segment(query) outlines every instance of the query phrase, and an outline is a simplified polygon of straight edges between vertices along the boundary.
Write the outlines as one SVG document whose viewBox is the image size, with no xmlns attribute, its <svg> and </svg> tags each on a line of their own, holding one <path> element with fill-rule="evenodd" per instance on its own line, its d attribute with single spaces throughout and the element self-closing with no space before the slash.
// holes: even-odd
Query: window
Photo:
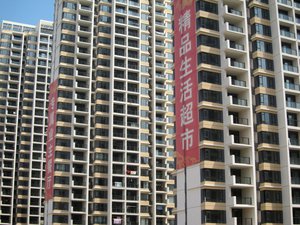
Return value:
<svg viewBox="0 0 300 225">
<path fill-rule="evenodd" d="M 76 14 L 70 13 L 68 13 L 64 12 L 62 18 L 69 19 L 70 20 L 74 20 L 75 22 L 76 18 Z"/>
<path fill-rule="evenodd" d="M 99 22 L 110 23 L 111 23 L 111 17 L 102 15 L 100 15 L 99 18 Z"/>
<path fill-rule="evenodd" d="M 270 144 L 274 144 L 278 145 L 279 143 L 279 137 L 278 133 L 270 132 L 266 132 L 262 131 L 264 132 L 258 132 L 258 144 L 266 143 Z"/>
<path fill-rule="evenodd" d="M 264 19 L 270 20 L 270 15 L 269 10 L 257 7 L 252 7 L 254 8 L 251 8 L 250 14 L 251 18 L 254 17 L 258 17 Z"/>
<path fill-rule="evenodd" d="M 223 112 L 218 110 L 205 109 L 201 109 L 200 111 L 199 109 L 199 115 L 200 121 L 206 120 L 216 122 L 223 122 Z"/>
<path fill-rule="evenodd" d="M 77 5 L 74 3 L 68 2 L 64 2 L 63 5 L 64 9 L 65 8 L 76 10 L 77 9 Z"/>
<path fill-rule="evenodd" d="M 218 14 L 218 6 L 217 4 L 205 1 L 200 0 L 202 1 L 197 1 L 196 4 L 196 10 L 199 11 L 199 10 L 208 12 L 216 14 Z"/>
<path fill-rule="evenodd" d="M 70 64 L 74 64 L 74 58 L 73 57 L 61 56 L 60 57 L 60 62 L 63 63 Z"/>
<path fill-rule="evenodd" d="M 262 191 L 260 192 L 261 198 L 261 202 L 264 203 L 282 203 L 282 195 L 281 191 L 277 191 L 265 190 L 267 191 Z"/>
<path fill-rule="evenodd" d="M 270 163 L 279 164 L 280 162 L 280 156 L 279 152 L 275 151 L 267 151 L 263 150 L 265 151 L 260 151 L 259 154 L 259 159 L 260 163 L 265 163 L 263 162 Z"/>
<path fill-rule="evenodd" d="M 61 36 L 61 40 L 70 41 L 71 42 L 75 42 L 75 36 L 73 35 L 62 34 Z"/>
<path fill-rule="evenodd" d="M 208 71 L 203 71 L 203 70 L 198 72 L 198 80 L 199 84 L 201 82 L 205 82 L 215 84 L 221 84 L 221 75 L 222 74 Z"/>
<path fill-rule="evenodd" d="M 260 171 L 260 182 L 264 182 L 277 183 L 281 183 L 281 178 L 280 171 Z"/>
<path fill-rule="evenodd" d="M 262 58 L 256 58 L 254 59 L 253 60 L 253 65 L 254 69 L 259 69 L 257 68 L 273 71 L 274 69 L 274 67 L 273 60 Z"/>
<path fill-rule="evenodd" d="M 61 51 L 69 52 L 70 53 L 74 53 L 75 51 L 75 47 L 74 46 L 62 45 L 61 45 L 60 49 L 61 47 Z"/>
<path fill-rule="evenodd" d="M 260 75 L 255 77 L 255 87 L 263 87 L 275 89 L 275 79 L 273 77 L 269 77 Z"/>
<path fill-rule="evenodd" d="M 199 102 L 204 101 L 206 101 L 216 103 L 222 104 L 222 93 L 220 92 L 208 90 L 203 89 L 199 91 Z"/>
<path fill-rule="evenodd" d="M 199 64 L 203 63 L 212 65 L 216 66 L 220 66 L 220 56 L 218 55 L 202 52 L 201 51 L 198 55 L 198 64 Z"/>
<path fill-rule="evenodd" d="M 75 31 L 76 29 L 76 25 L 72 24 L 62 23 L 62 29 L 70 30 L 71 31 Z"/>
<path fill-rule="evenodd" d="M 197 17 L 197 29 L 202 28 L 208 29 L 216 31 L 219 31 L 219 22 L 216 20 L 211 19 L 203 17 L 199 17 L 198 19 Z"/>
<path fill-rule="evenodd" d="M 267 36 L 271 36 L 271 28 L 272 27 L 261 24 L 258 24 L 256 23 L 251 26 L 251 30 L 253 35 L 255 34 L 259 34 Z"/>
<path fill-rule="evenodd" d="M 274 107 L 276 107 L 276 96 L 265 94 L 257 94 L 256 97 L 256 105 L 264 105 Z"/>
<path fill-rule="evenodd" d="M 260 124 L 267 124 L 277 126 L 278 124 L 277 115 L 272 113 L 264 112 L 260 113 L 258 113 L 257 116 L 257 122 L 258 126 Z"/>
<path fill-rule="evenodd" d="M 273 211 L 261 211 L 261 221 L 262 225 L 264 223 L 283 223 L 283 218 L 282 211 L 275 211 L 271 210 Z"/>
<path fill-rule="evenodd" d="M 260 51 L 264 52 L 271 53 L 273 52 L 272 46 L 272 43 L 260 40 L 255 40 L 257 41 L 252 42 L 253 51 Z"/>
<path fill-rule="evenodd" d="M 202 223 L 226 223 L 226 211 L 222 210 L 202 210 L 201 214 L 203 215 L 201 217 Z"/>
<path fill-rule="evenodd" d="M 209 189 L 202 189 L 201 192 L 201 202 L 225 202 L 225 190 Z"/>
<path fill-rule="evenodd" d="M 201 130 L 200 128 L 200 141 L 206 140 L 208 141 L 212 141 L 223 142 L 223 130 L 210 129 L 206 128 L 202 128 Z"/>
<path fill-rule="evenodd" d="M 224 150 L 222 149 L 213 149 L 205 148 L 200 150 L 200 160 L 203 161 L 207 160 L 210 161 L 224 162 Z"/>
<path fill-rule="evenodd" d="M 201 181 L 208 181 L 221 182 L 225 182 L 225 172 L 224 170 L 216 169 L 208 169 L 204 168 L 206 169 L 201 169 Z"/>
<path fill-rule="evenodd" d="M 197 37 L 197 46 L 203 45 L 215 48 L 220 48 L 220 42 L 219 38 L 206 35 L 200 35 L 198 36 Z"/>
<path fill-rule="evenodd" d="M 105 12 L 111 13 L 111 7 L 106 5 L 100 5 L 99 10 Z"/>
</svg>

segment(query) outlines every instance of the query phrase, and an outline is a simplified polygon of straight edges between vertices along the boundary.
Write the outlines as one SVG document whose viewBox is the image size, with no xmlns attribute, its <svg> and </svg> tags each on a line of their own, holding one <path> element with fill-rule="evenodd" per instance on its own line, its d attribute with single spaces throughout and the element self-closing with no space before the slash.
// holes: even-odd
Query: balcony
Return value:
<svg viewBox="0 0 300 225">
<path fill-rule="evenodd" d="M 250 139 L 247 137 L 240 137 L 232 134 L 230 135 L 229 136 L 227 140 L 229 145 L 234 148 L 238 147 L 239 148 L 248 148 L 250 145 Z"/>
<path fill-rule="evenodd" d="M 300 91 L 300 85 L 292 83 L 286 82 L 285 83 L 285 88 L 291 90 Z"/>
<path fill-rule="evenodd" d="M 280 35 L 288 38 L 295 38 L 295 33 L 285 30 L 280 30 Z"/>
<path fill-rule="evenodd" d="M 300 109 L 300 103 L 298 102 L 287 101 L 286 104 L 287 107 L 292 108 Z"/>
<path fill-rule="evenodd" d="M 290 164 L 295 165 L 300 165 L 300 158 L 294 157 L 291 156 L 290 160 Z"/>
<path fill-rule="evenodd" d="M 227 22 L 225 24 L 226 30 L 233 32 L 235 32 L 243 34 L 243 28 L 241 28 L 232 24 L 231 24 Z"/>
<path fill-rule="evenodd" d="M 252 198 L 250 197 L 242 197 L 232 196 L 233 204 L 235 206 L 240 205 L 247 206 L 251 206 L 252 204 Z"/>
<path fill-rule="evenodd" d="M 235 79 L 230 76 L 228 76 L 227 79 L 228 83 L 227 81 L 228 86 L 236 86 L 231 88 L 233 88 L 238 90 L 242 90 L 239 88 L 243 88 L 247 87 L 247 85 L 246 81 Z"/>
<path fill-rule="evenodd" d="M 292 1 L 288 0 L 277 0 L 278 3 L 290 6 L 292 6 Z"/>
<path fill-rule="evenodd" d="M 236 225 L 253 225 L 252 218 L 244 218 L 234 217 L 231 219 L 231 223 L 229 224 Z"/>
<path fill-rule="evenodd" d="M 238 10 L 231 8 L 226 5 L 225 6 L 225 12 L 230 14 L 238 16 L 242 16 L 242 12 Z"/>
<path fill-rule="evenodd" d="M 297 51 L 290 48 L 284 47 L 282 47 L 282 52 L 287 54 L 297 56 Z"/>
<path fill-rule="evenodd" d="M 287 20 L 288 21 L 293 22 L 293 17 L 283 14 L 279 13 L 279 19 Z"/>
<path fill-rule="evenodd" d="M 245 164 L 250 165 L 250 157 L 245 157 L 233 155 L 231 155 L 231 160 L 232 164 Z"/>
<path fill-rule="evenodd" d="M 240 51 L 244 51 L 245 49 L 244 50 L 244 45 L 238 44 L 236 42 L 228 40 L 226 40 L 226 44 L 227 48 L 234 49 Z"/>
<path fill-rule="evenodd" d="M 286 71 L 296 73 L 298 73 L 298 68 L 294 66 L 288 64 L 284 64 L 283 66 L 283 70 Z"/>
<path fill-rule="evenodd" d="M 251 177 L 238 177 L 234 175 L 231 176 L 232 181 L 232 185 L 251 185 Z"/>
</svg>

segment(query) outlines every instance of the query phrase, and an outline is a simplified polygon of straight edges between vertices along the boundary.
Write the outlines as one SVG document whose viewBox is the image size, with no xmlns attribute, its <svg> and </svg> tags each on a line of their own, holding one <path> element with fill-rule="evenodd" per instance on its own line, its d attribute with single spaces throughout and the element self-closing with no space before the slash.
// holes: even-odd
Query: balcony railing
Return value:
<svg viewBox="0 0 300 225">
<path fill-rule="evenodd" d="M 250 142 L 249 143 L 249 138 L 245 137 L 235 137 L 233 134 L 234 138 L 234 143 L 241 144 L 247 144 L 247 146 Z"/>
<path fill-rule="evenodd" d="M 297 197 L 293 196 L 292 199 L 293 204 L 300 204 L 300 197 Z M 299 222 L 300 224 L 300 219 Z M 299 218 L 300 218 L 300 217 L 299 216 Z"/>
<path fill-rule="evenodd" d="M 300 103 L 298 102 L 287 101 L 286 104 L 287 107 L 300 109 Z"/>
<path fill-rule="evenodd" d="M 244 69 L 245 67 L 245 63 L 232 60 L 231 61 L 230 65 L 234 67 L 236 67 Z"/>
<path fill-rule="evenodd" d="M 242 12 L 238 10 L 236 10 L 232 8 L 228 8 L 228 13 L 240 16 L 242 16 Z"/>
<path fill-rule="evenodd" d="M 235 156 L 235 163 L 248 164 L 250 164 L 250 157 L 247 157 Z"/>
<path fill-rule="evenodd" d="M 295 33 L 288 31 L 284 30 L 280 30 L 280 34 L 283 36 L 291 38 L 295 38 Z"/>
<path fill-rule="evenodd" d="M 249 105 L 247 103 L 247 100 L 245 99 L 241 99 L 234 97 L 232 99 L 232 103 L 238 105 L 245 106 Z"/>
<path fill-rule="evenodd" d="M 243 29 L 234 25 L 229 24 L 229 30 L 232 31 L 236 32 L 243 33 Z"/>
<path fill-rule="evenodd" d="M 251 184 L 251 177 L 236 177 L 236 183 L 241 184 Z"/>
<path fill-rule="evenodd" d="M 293 55 L 297 55 L 297 51 L 290 48 L 284 47 L 282 47 L 282 52 L 288 54 Z"/>
<path fill-rule="evenodd" d="M 298 68 L 294 66 L 286 64 L 284 64 L 283 67 L 284 70 L 291 72 L 297 73 L 298 72 Z"/>
<path fill-rule="evenodd" d="M 237 204 L 250 205 L 252 204 L 252 198 L 250 197 L 236 197 L 236 202 Z"/>
<path fill-rule="evenodd" d="M 278 0 L 278 3 L 284 4 L 290 6 L 292 6 L 292 2 L 289 0 Z"/>
<path fill-rule="evenodd" d="M 230 47 L 231 48 L 239 50 L 244 51 L 244 45 L 238 44 L 232 41 L 231 40 L 229 45 Z"/>
<path fill-rule="evenodd" d="M 293 18 L 290 16 L 283 14 L 279 14 L 279 18 L 282 19 L 290 21 L 293 21 Z"/>
<path fill-rule="evenodd" d="M 300 85 L 292 83 L 285 82 L 285 88 L 287 89 L 300 91 Z"/>
<path fill-rule="evenodd" d="M 233 123 L 235 124 L 248 125 L 248 118 L 242 118 L 234 116 L 233 119 Z"/>
</svg>

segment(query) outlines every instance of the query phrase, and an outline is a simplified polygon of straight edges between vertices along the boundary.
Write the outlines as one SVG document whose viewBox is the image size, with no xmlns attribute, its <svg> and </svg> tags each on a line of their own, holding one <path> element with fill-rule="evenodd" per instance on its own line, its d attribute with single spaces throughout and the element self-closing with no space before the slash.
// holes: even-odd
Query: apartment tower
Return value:
<svg viewBox="0 0 300 225">
<path fill-rule="evenodd" d="M 197 0 L 190 14 L 195 14 L 197 43 L 197 53 L 199 132 L 199 161 L 177 171 L 177 206 L 178 224 L 227 224 L 237 225 L 272 224 L 300 224 L 300 138 L 299 133 L 300 103 L 299 73 L 300 1 L 280 0 L 218 0 Z M 174 8 L 175 30 L 182 25 L 183 11 L 176 18 L 176 8 Z M 176 36 L 181 34 L 174 32 L 176 45 Z M 179 62 L 175 56 L 175 65 Z M 176 94 L 176 103 L 180 100 Z M 185 196 L 188 200 L 185 208 Z M 177 132 L 176 137 L 182 135 Z"/>
<path fill-rule="evenodd" d="M 175 183 L 173 178 L 174 164 L 173 154 L 174 150 L 173 139 L 174 128 L 173 121 L 173 100 L 172 11 L 172 4 L 170 0 L 151 1 L 147 0 L 56 0 L 53 43 L 53 61 L 49 100 L 48 150 L 47 151 L 45 224 L 85 224 L 110 225 L 114 224 L 131 225 L 151 225 L 174 224 L 175 218 L 172 212 L 175 206 L 173 191 Z"/>
<path fill-rule="evenodd" d="M 44 21 L 40 21 L 38 25 L 34 26 L 7 21 L 2 21 L 0 28 L 0 224 L 43 224 L 43 217 L 44 209 L 43 205 L 44 193 L 42 188 L 44 183 L 44 175 L 46 148 L 47 107 L 48 92 L 51 70 L 52 35 L 53 27 L 51 22 Z"/>
</svg>

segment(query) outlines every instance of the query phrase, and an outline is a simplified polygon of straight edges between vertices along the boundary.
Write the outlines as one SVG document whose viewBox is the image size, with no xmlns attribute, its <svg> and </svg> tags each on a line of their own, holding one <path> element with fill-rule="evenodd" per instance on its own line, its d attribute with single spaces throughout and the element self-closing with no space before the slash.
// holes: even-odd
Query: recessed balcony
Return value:
<svg viewBox="0 0 300 225">
<path fill-rule="evenodd" d="M 243 177 L 232 175 L 230 178 L 230 182 L 232 186 L 243 186 L 248 187 L 246 186 L 252 185 L 251 177 Z"/>
</svg>

